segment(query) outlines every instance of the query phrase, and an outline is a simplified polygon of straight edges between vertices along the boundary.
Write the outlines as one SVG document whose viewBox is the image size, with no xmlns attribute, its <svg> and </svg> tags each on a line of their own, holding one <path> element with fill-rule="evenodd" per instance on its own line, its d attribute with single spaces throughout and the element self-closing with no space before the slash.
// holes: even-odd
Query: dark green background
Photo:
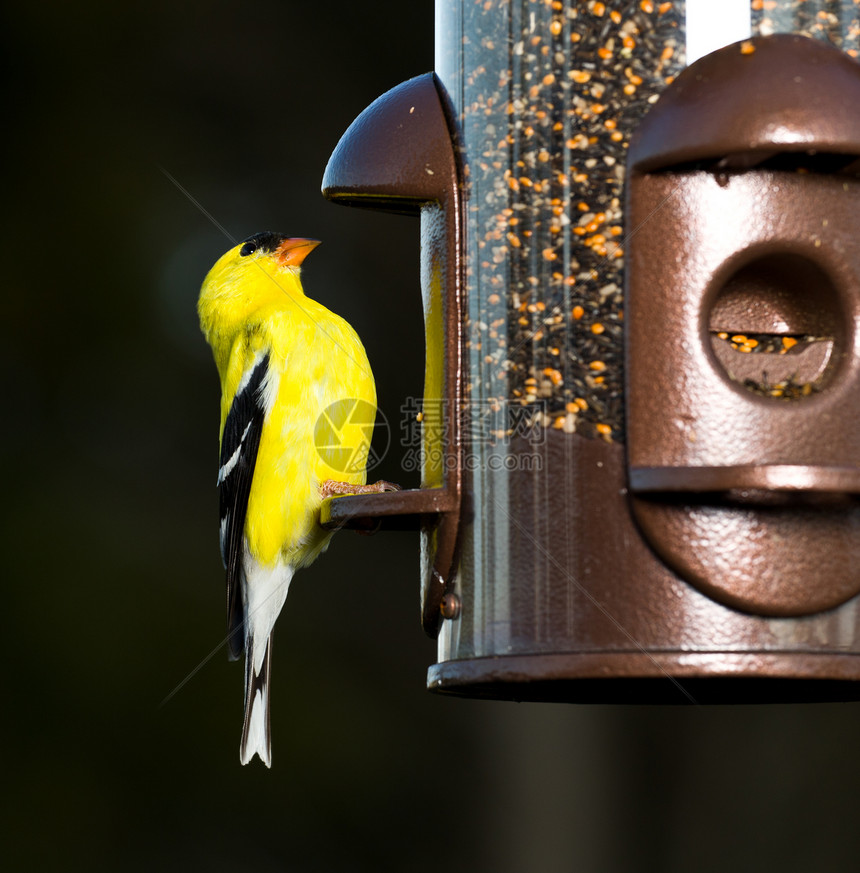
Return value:
<svg viewBox="0 0 860 873">
<path fill-rule="evenodd" d="M 3 590 L 4 670 L 2 858 L 14 870 L 395 871 L 797 871 L 851 869 L 859 856 L 860 709 L 857 705 L 671 709 L 523 705 L 444 699 L 423 690 L 435 649 L 418 626 L 418 536 L 340 534 L 324 559 L 298 576 L 278 629 L 273 683 L 274 769 L 238 765 L 242 669 L 218 650 L 224 631 L 223 577 L 217 546 L 217 378 L 193 309 L 200 280 L 231 241 L 165 177 L 162 166 L 236 239 L 266 228 L 325 240 L 305 268 L 308 291 L 353 322 L 366 343 L 396 444 L 402 402 L 420 393 L 422 376 L 417 221 L 334 207 L 318 194 L 326 159 L 351 120 L 382 91 L 433 67 L 432 2 L 264 2 L 16 5 L 5 13 L 2 84 L 5 125 L 3 268 Z M 410 485 L 393 449 L 377 473 Z M 193 673 L 165 706 L 159 703 Z"/>
</svg>

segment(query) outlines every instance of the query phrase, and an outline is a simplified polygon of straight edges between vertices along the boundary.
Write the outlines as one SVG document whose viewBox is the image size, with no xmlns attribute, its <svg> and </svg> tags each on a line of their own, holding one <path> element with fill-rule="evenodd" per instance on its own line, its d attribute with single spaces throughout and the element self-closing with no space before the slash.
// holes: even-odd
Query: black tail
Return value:
<svg viewBox="0 0 860 873">
<path fill-rule="evenodd" d="M 259 674 L 255 673 L 254 666 L 255 656 L 252 639 L 249 634 L 245 658 L 245 710 L 240 752 L 241 764 L 247 764 L 256 753 L 267 767 L 271 767 L 271 742 L 269 700 L 269 675 L 271 666 L 272 634 L 266 640 L 266 651 Z"/>
</svg>

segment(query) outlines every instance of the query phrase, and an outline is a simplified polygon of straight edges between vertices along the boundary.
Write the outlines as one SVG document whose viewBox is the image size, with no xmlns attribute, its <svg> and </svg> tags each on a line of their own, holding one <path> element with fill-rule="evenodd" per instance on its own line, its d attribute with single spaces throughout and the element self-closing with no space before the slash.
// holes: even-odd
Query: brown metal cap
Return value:
<svg viewBox="0 0 860 873">
<path fill-rule="evenodd" d="M 766 156 L 775 152 L 819 152 L 860 155 L 860 65 L 844 53 L 820 41 L 796 35 L 781 34 L 734 44 L 705 56 L 687 68 L 665 92 L 643 120 L 629 149 L 629 165 L 634 171 L 643 172 L 748 153 Z"/>
<path fill-rule="evenodd" d="M 446 200 L 456 188 L 457 176 L 450 133 L 433 74 L 426 74 L 407 81 L 385 93 L 360 114 L 345 132 L 332 153 L 322 181 L 322 195 L 334 202 L 380 210 L 418 215 L 423 203 Z"/>
</svg>

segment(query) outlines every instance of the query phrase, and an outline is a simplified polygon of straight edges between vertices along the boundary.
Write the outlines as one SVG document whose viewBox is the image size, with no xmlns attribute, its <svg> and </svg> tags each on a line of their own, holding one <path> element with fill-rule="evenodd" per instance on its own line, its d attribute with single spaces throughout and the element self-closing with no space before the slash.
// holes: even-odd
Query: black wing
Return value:
<svg viewBox="0 0 860 873">
<path fill-rule="evenodd" d="M 241 579 L 244 529 L 249 497 L 264 419 L 264 403 L 261 394 L 261 386 L 268 370 L 269 356 L 265 355 L 254 367 L 245 385 L 236 395 L 226 419 L 222 439 L 219 474 L 221 550 L 222 558 L 226 569 L 229 648 L 231 658 L 236 659 L 242 654 L 244 642 L 243 626 L 245 618 L 241 594 Z"/>
</svg>

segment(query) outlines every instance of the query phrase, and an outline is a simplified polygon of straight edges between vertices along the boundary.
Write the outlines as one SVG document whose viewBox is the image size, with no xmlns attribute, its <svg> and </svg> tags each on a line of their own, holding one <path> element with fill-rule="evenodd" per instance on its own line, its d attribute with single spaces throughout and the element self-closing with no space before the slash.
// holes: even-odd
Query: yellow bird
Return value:
<svg viewBox="0 0 860 873">
<path fill-rule="evenodd" d="M 229 646 L 231 660 L 245 653 L 245 715 L 239 756 L 244 765 L 256 754 L 271 767 L 271 748 L 268 688 L 271 660 L 273 627 L 285 601 L 294 571 L 311 563 L 328 546 L 332 533 L 319 526 L 320 505 L 326 496 L 394 489 L 388 482 L 365 485 L 367 460 L 376 409 L 376 388 L 366 353 L 356 331 L 344 320 L 304 294 L 300 278 L 300 264 L 319 242 L 265 231 L 248 238 L 222 256 L 205 277 L 197 306 L 202 331 L 213 351 L 222 386 L 219 473 L 221 554 L 226 568 Z"/>
</svg>

